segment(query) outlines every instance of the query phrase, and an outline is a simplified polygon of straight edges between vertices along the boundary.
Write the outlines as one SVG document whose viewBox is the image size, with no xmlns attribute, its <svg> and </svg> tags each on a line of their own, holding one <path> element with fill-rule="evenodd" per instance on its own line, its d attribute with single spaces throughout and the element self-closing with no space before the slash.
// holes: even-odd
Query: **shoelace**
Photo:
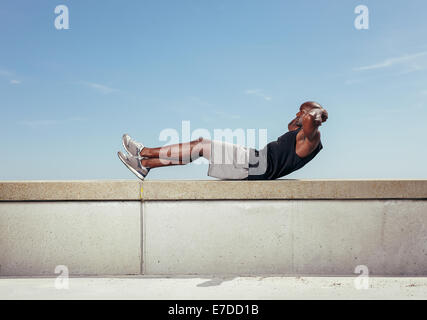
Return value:
<svg viewBox="0 0 427 320">
<path fill-rule="evenodd" d="M 138 155 L 137 156 L 138 158 L 143 159 L 146 157 L 142 157 L 141 158 L 140 153 L 144 147 L 142 144 L 136 141 L 129 137 L 129 140 L 127 144 L 128 144 L 128 149 L 130 144 L 131 145 L 132 144 L 136 146 Z"/>
</svg>

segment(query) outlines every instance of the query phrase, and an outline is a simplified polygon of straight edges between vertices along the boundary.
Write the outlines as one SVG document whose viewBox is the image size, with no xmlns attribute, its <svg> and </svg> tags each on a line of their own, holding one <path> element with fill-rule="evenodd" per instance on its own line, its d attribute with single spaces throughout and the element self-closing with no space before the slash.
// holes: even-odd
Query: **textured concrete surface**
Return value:
<svg viewBox="0 0 427 320">
<path fill-rule="evenodd" d="M 352 275 L 357 265 L 365 265 L 371 275 L 427 275 L 427 202 L 420 200 L 310 200 L 259 200 L 255 201 L 149 201 L 143 203 L 143 274 L 230 274 L 247 275 L 255 274 Z"/>
<path fill-rule="evenodd" d="M 285 180 L 263 181 L 148 181 L 143 181 L 143 192 L 142 196 L 144 200 L 170 200 L 237 199 L 349 199 L 399 199 L 403 198 L 414 199 L 427 198 L 427 180 Z"/>
<path fill-rule="evenodd" d="M 141 183 L 137 180 L 98 180 L 96 181 L 0 181 L 0 201 L 38 201 L 61 200 L 140 200 L 141 192 Z"/>
<path fill-rule="evenodd" d="M 276 299 L 427 299 L 427 278 L 380 278 L 372 277 L 368 279 L 365 288 L 355 277 L 279 277 L 275 276 L 261 277 L 179 277 L 166 278 L 162 277 L 145 277 L 109 278 L 69 278 L 69 289 L 55 289 L 56 278 L 28 278 L 10 279 L 0 278 L 0 300 L 13 299 L 143 299 L 147 300 L 164 299 L 191 299 L 195 300 L 208 299 L 218 300 L 247 299 L 251 300 Z"/>
<path fill-rule="evenodd" d="M 68 267 L 70 274 L 139 274 L 141 262 L 141 239 L 140 202 L 28 202 L 24 203 L 10 202 L 2 202 L 0 206 L 0 275 L 29 275 L 54 274 L 57 265 L 64 265 Z"/>
<path fill-rule="evenodd" d="M 38 181 L 0 182 L 0 201 L 55 200 L 142 200 L 170 200 L 248 199 L 427 199 L 427 180 L 286 180 L 264 181 L 206 181 L 200 180 L 152 181 L 148 180 L 141 182 L 137 180 L 121 181 Z"/>
</svg>

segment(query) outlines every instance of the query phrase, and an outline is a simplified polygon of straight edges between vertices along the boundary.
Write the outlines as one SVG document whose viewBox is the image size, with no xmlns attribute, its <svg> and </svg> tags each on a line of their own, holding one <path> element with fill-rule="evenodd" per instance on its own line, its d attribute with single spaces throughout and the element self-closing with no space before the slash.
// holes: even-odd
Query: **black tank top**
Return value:
<svg viewBox="0 0 427 320">
<path fill-rule="evenodd" d="M 296 137 L 298 133 L 302 128 L 298 128 L 297 130 L 287 132 L 281 136 L 275 141 L 268 143 L 264 148 L 259 151 L 255 149 L 250 149 L 249 162 L 249 171 L 248 180 L 270 180 L 277 179 L 303 167 L 307 163 L 313 159 L 323 147 L 321 141 L 311 154 L 303 158 L 299 157 L 296 153 Z M 265 169 L 260 169 L 263 163 L 266 164 Z"/>
</svg>

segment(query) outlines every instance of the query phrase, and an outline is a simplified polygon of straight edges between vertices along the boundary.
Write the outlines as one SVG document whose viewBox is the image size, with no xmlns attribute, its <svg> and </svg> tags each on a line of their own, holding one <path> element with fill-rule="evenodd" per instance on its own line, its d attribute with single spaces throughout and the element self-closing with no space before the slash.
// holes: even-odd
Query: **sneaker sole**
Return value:
<svg viewBox="0 0 427 320">
<path fill-rule="evenodd" d="M 126 167 L 139 178 L 139 179 L 144 180 L 145 176 L 143 176 L 137 171 L 132 167 L 123 159 L 121 157 L 119 153 L 118 152 L 118 156 L 119 158 Z"/>
</svg>

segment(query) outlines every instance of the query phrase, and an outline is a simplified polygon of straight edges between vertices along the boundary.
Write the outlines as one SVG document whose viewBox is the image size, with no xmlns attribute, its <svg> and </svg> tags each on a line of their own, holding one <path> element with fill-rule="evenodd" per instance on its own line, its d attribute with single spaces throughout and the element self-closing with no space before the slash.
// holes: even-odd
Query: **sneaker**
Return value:
<svg viewBox="0 0 427 320">
<path fill-rule="evenodd" d="M 125 155 L 121 152 L 119 150 L 118 155 L 119 159 L 123 162 L 126 167 L 136 175 L 139 179 L 144 180 L 150 169 L 150 168 L 143 167 L 139 158 L 127 155 Z"/>
<path fill-rule="evenodd" d="M 143 150 L 144 146 L 144 145 L 132 139 L 128 134 L 124 134 L 122 138 L 122 142 L 124 147 L 128 154 L 132 155 L 134 157 L 142 158 L 139 153 Z"/>
</svg>

